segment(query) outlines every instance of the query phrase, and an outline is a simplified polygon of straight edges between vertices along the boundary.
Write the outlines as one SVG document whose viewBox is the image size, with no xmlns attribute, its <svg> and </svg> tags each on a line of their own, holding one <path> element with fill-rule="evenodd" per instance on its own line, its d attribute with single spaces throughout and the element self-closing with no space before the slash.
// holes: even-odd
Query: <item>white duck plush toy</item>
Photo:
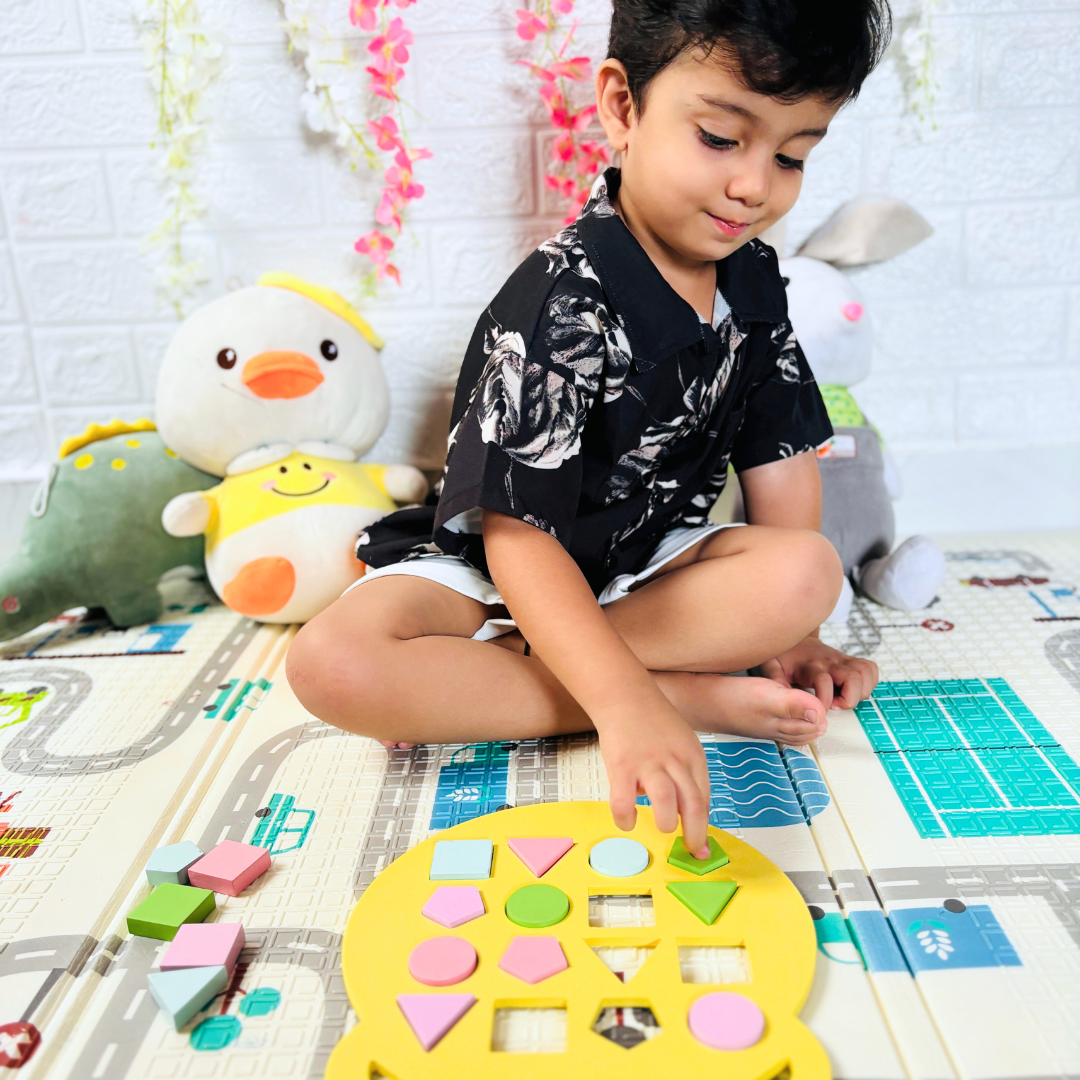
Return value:
<svg viewBox="0 0 1080 1080">
<path fill-rule="evenodd" d="M 286 274 L 263 274 L 256 286 L 232 292 L 194 313 L 179 327 L 167 351 L 159 378 L 156 407 L 159 431 L 170 450 L 188 463 L 225 480 L 209 492 L 194 491 L 173 498 L 162 511 L 162 525 L 171 536 L 205 535 L 208 576 L 217 593 L 232 609 L 268 622 L 302 622 L 314 616 L 366 571 L 354 553 L 358 533 L 400 504 L 421 501 L 428 491 L 425 477 L 412 466 L 358 464 L 355 459 L 374 445 L 389 419 L 389 393 L 377 353 L 383 344 L 357 312 L 337 293 Z"/>
<path fill-rule="evenodd" d="M 822 531 L 839 551 L 846 576 L 844 590 L 829 622 L 846 622 L 854 594 L 851 581 L 876 602 L 905 611 L 927 607 L 936 596 L 944 579 L 945 559 L 938 547 L 925 536 L 911 536 L 894 550 L 895 526 L 891 501 L 901 495 L 900 473 L 879 435 L 861 411 L 849 389 L 870 374 L 872 362 L 872 329 L 870 316 L 852 278 L 839 268 L 861 266 L 890 259 L 925 239 L 933 229 L 913 208 L 896 200 L 863 196 L 845 204 L 801 245 L 796 256 L 780 260 L 792 325 L 822 392 L 836 434 L 818 453 L 823 489 Z"/>
</svg>

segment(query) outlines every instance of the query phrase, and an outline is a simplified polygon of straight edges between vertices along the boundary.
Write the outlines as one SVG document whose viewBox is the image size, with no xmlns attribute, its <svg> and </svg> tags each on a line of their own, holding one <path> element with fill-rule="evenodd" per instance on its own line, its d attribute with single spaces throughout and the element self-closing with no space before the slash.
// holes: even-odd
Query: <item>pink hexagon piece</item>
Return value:
<svg viewBox="0 0 1080 1080">
<path fill-rule="evenodd" d="M 429 919 L 447 928 L 454 928 L 485 914 L 486 910 L 480 892 L 476 886 L 442 886 L 437 888 L 422 909 L 422 914 Z"/>
<path fill-rule="evenodd" d="M 740 994 L 728 992 L 714 992 L 697 999 L 690 1008 L 688 1019 L 690 1031 L 699 1042 L 714 1049 L 731 1051 L 746 1049 L 757 1044 L 763 1036 L 766 1018 L 757 1004 Z"/>
<path fill-rule="evenodd" d="M 568 964 L 557 938 L 550 936 L 518 936 L 513 939 L 499 962 L 500 969 L 529 984 L 535 984 L 566 969 Z"/>
</svg>

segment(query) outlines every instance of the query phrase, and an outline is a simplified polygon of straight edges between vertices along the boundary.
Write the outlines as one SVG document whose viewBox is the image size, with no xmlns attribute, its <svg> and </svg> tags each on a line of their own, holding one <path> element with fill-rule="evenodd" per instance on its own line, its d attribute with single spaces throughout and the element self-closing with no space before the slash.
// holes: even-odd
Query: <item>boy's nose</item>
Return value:
<svg viewBox="0 0 1080 1080">
<path fill-rule="evenodd" d="M 762 206 L 766 201 L 770 192 L 769 165 L 748 156 L 741 163 L 738 171 L 729 181 L 726 187 L 726 193 L 728 197 L 749 207 Z"/>
</svg>

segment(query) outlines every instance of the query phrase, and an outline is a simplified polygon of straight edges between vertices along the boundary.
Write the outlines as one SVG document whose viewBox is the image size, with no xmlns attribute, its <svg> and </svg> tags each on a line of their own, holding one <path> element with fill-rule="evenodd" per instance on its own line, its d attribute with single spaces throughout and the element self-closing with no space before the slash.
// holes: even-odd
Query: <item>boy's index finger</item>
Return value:
<svg viewBox="0 0 1080 1080">
<path fill-rule="evenodd" d="M 692 776 L 681 777 L 677 786 L 679 802 L 679 812 L 683 829 L 683 839 L 686 849 L 696 858 L 707 858 L 709 851 L 707 839 L 709 803 Z"/>
</svg>

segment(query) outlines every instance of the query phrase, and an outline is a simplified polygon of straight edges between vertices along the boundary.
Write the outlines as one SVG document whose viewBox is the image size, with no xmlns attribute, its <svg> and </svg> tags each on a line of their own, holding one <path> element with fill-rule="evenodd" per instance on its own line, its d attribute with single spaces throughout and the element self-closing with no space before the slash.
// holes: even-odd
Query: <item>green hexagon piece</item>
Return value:
<svg viewBox="0 0 1080 1080">
<path fill-rule="evenodd" d="M 729 862 L 729 858 L 714 838 L 708 835 L 709 857 L 704 860 L 697 860 L 686 850 L 682 836 L 677 837 L 669 853 L 667 860 L 669 864 L 699 876 L 704 875 L 723 866 Z"/>
</svg>

